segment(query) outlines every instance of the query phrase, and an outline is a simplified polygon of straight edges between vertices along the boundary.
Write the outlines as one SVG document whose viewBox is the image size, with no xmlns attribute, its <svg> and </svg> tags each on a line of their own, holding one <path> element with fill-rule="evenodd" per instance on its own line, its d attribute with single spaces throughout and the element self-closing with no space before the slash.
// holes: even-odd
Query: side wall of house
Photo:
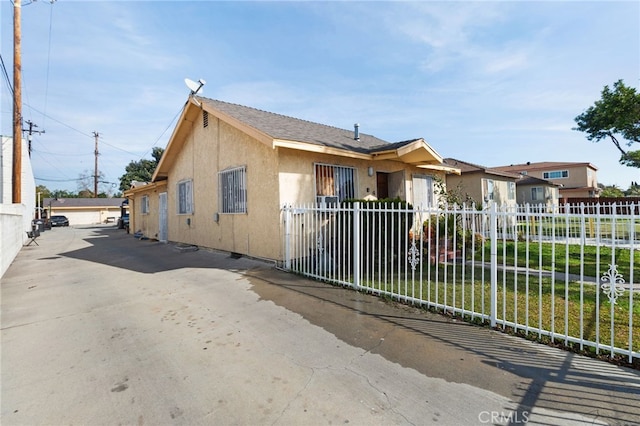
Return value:
<svg viewBox="0 0 640 426">
<path fill-rule="evenodd" d="M 459 191 L 461 196 L 468 195 L 478 205 L 482 205 L 485 201 L 487 187 L 483 180 L 484 179 L 493 181 L 493 201 L 500 205 L 512 205 L 516 204 L 516 197 L 509 199 L 509 182 L 514 182 L 495 175 L 480 173 L 469 173 L 458 176 L 453 175 L 447 176 L 447 188 L 453 191 Z"/>
<path fill-rule="evenodd" d="M 206 128 L 200 113 L 187 135 L 187 140 L 177 157 L 167 182 L 168 204 L 168 224 L 169 240 L 227 251 L 262 258 L 281 258 L 280 251 L 279 221 L 280 215 L 276 156 L 274 150 L 248 135 L 210 115 Z M 246 167 L 247 213 L 231 214 L 222 213 L 219 204 L 219 172 L 236 167 Z M 192 181 L 193 203 L 193 212 L 189 214 L 178 214 L 178 183 L 188 180 Z"/>
<path fill-rule="evenodd" d="M 151 239 L 158 239 L 159 235 L 159 194 L 166 191 L 166 186 L 153 186 L 146 190 L 136 191 L 130 200 L 129 208 L 130 220 L 130 232 L 135 233 L 139 232 L 145 237 Z M 149 204 L 148 213 L 143 213 L 142 210 L 144 196 L 148 196 Z M 119 211 L 117 216 L 119 217 Z"/>
</svg>

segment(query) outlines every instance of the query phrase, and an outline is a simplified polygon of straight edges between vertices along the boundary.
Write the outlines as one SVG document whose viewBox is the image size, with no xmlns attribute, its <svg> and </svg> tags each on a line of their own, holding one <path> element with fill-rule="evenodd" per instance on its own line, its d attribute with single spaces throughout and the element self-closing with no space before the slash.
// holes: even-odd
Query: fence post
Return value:
<svg viewBox="0 0 640 426">
<path fill-rule="evenodd" d="M 361 237 L 360 214 L 360 202 L 355 202 L 353 205 L 353 274 L 354 286 L 356 290 L 360 288 L 360 271 L 361 243 Z"/>
<path fill-rule="evenodd" d="M 496 325 L 497 313 L 497 281 L 498 277 L 497 258 L 497 244 L 498 240 L 497 233 L 497 208 L 496 203 L 491 203 L 490 212 L 490 325 L 493 329 Z"/>
<path fill-rule="evenodd" d="M 291 206 L 285 205 L 284 208 L 284 225 L 285 251 L 284 255 L 285 265 L 285 269 L 289 271 L 291 270 L 291 216 Z"/>
</svg>

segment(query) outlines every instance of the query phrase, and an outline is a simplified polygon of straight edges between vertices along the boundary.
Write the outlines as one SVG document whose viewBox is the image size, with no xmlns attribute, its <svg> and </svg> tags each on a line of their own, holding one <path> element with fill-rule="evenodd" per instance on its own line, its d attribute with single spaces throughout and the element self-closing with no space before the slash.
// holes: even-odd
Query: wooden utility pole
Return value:
<svg viewBox="0 0 640 426">
<path fill-rule="evenodd" d="M 21 204 L 21 190 L 22 182 L 21 178 L 22 172 L 22 134 L 21 111 L 22 107 L 21 94 L 21 0 L 14 0 L 14 36 L 13 79 L 14 92 L 13 95 L 13 141 L 12 196 L 12 203 Z"/>
<path fill-rule="evenodd" d="M 94 198 L 97 198 L 98 194 L 98 180 L 99 176 L 98 167 L 98 157 L 99 153 L 98 148 L 98 143 L 99 133 L 94 131 L 93 133 L 95 140 L 95 148 L 94 153 L 95 157 L 94 178 Z"/>
</svg>

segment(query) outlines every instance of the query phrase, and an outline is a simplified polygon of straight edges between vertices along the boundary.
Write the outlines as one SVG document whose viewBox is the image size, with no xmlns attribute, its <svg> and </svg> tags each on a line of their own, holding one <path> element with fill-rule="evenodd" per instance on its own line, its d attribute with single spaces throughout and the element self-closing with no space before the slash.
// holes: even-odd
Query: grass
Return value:
<svg viewBox="0 0 640 426">
<path fill-rule="evenodd" d="M 606 246 L 595 246 L 578 244 L 525 242 L 499 241 L 496 246 L 499 265 L 504 265 L 534 268 L 540 268 L 545 270 L 578 275 L 582 274 L 586 277 L 601 277 L 609 268 L 609 264 L 615 264 L 619 273 L 630 280 L 632 265 L 634 274 L 634 280 L 640 281 L 640 250 L 633 250 L 633 266 L 631 261 L 631 250 L 627 248 L 613 248 Z M 491 246 L 487 242 L 484 246 L 485 258 L 489 259 Z"/>
<path fill-rule="evenodd" d="M 616 347 L 625 350 L 629 349 L 630 333 L 634 352 L 640 352 L 640 292 L 625 291 L 613 305 L 597 284 L 611 263 L 617 265 L 617 271 L 629 284 L 633 267 L 633 281 L 640 282 L 640 250 L 563 243 L 499 241 L 496 246 L 499 265 L 512 266 L 517 265 L 523 269 L 519 273 L 500 268 L 497 278 L 497 312 L 498 324 L 515 323 L 515 327 L 501 325 L 505 329 L 538 341 L 557 343 L 595 354 L 595 350 L 592 346 L 576 347 L 566 336 Z M 474 267 L 460 261 L 446 265 L 429 263 L 426 255 L 414 272 L 403 260 L 385 266 L 375 266 L 366 262 L 361 275 L 360 285 L 375 293 L 403 301 L 418 301 L 426 307 L 450 307 L 446 310 L 471 321 L 482 321 L 490 315 L 491 303 L 490 270 L 479 266 Z M 468 249 L 465 254 L 477 263 L 490 260 L 490 244 L 486 241 L 474 254 Z M 536 273 L 527 275 L 522 273 L 525 267 L 562 273 L 556 278 Z M 565 273 L 594 278 L 593 283 L 579 283 L 573 276 L 565 283 Z M 347 271 L 339 274 L 341 283 L 353 282 L 351 274 Z M 609 353 L 603 349 L 599 353 Z"/>
<path fill-rule="evenodd" d="M 609 300 L 594 284 L 588 284 L 557 282 L 548 277 L 514 275 L 513 272 L 501 271 L 498 276 L 497 295 L 497 308 L 498 324 L 503 321 L 521 324 L 513 330 L 519 333 L 528 331 L 529 337 L 545 340 L 544 334 L 531 329 L 537 329 L 555 333 L 554 341 L 563 343 L 566 335 L 610 346 L 613 332 L 613 346 L 624 349 L 629 349 L 629 318 L 630 312 L 634 326 L 632 330 L 633 350 L 640 352 L 640 298 L 636 292 L 633 299 L 629 300 L 629 292 L 625 292 L 613 306 Z M 423 274 L 386 276 L 364 275 L 362 285 L 374 291 L 393 293 L 403 298 L 423 300 L 434 304 L 451 306 L 456 309 L 489 315 L 491 298 L 488 271 L 476 268 L 448 265 L 423 267 Z M 467 314 L 468 320 L 480 316 Z"/>
<path fill-rule="evenodd" d="M 563 216 L 557 216 L 553 218 L 547 217 L 531 217 L 528 228 L 531 235 L 537 235 L 539 234 L 547 236 L 555 235 L 556 237 L 577 236 L 583 235 L 587 238 L 611 239 L 615 234 L 615 238 L 627 240 L 633 237 L 637 240 L 640 236 L 640 219 L 633 219 L 625 217 L 619 217 L 614 220 L 609 217 L 586 216 L 583 220 L 580 216 L 572 215 L 567 217 Z M 520 222 L 518 228 L 524 230 L 527 226 L 527 222 Z"/>
</svg>

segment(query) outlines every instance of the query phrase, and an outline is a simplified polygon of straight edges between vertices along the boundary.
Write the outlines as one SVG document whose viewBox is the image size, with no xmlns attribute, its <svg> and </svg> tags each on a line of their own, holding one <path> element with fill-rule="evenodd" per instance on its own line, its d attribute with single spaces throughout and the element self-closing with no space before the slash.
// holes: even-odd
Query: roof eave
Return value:
<svg viewBox="0 0 640 426">
<path fill-rule="evenodd" d="M 319 145 L 303 142 L 278 139 L 273 139 L 273 148 L 277 147 L 309 152 L 320 153 L 344 157 L 361 159 L 366 160 L 371 160 L 372 158 L 371 154 L 364 153 L 360 153 L 353 151 Z"/>
</svg>

